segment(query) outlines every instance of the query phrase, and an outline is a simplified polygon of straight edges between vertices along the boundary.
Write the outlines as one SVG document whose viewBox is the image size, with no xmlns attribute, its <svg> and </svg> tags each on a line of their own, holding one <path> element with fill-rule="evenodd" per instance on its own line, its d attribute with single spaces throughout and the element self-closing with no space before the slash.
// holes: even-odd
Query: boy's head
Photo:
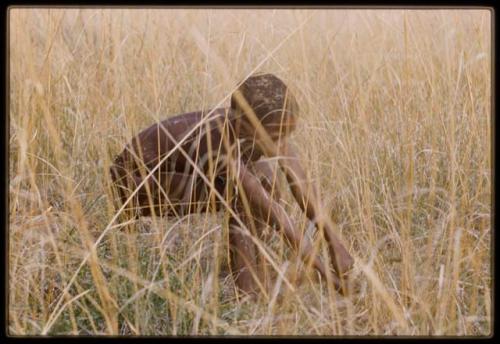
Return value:
<svg viewBox="0 0 500 344">
<path fill-rule="evenodd" d="M 285 136 L 295 129 L 296 123 L 296 117 L 299 110 L 298 105 L 294 97 L 290 92 L 284 82 L 277 77 L 271 74 L 261 74 L 252 76 L 245 80 L 243 84 L 238 89 L 253 110 L 260 121 L 273 140 L 277 140 L 281 136 Z M 231 98 L 231 108 L 238 113 L 244 113 L 240 105 L 233 94 Z"/>
</svg>

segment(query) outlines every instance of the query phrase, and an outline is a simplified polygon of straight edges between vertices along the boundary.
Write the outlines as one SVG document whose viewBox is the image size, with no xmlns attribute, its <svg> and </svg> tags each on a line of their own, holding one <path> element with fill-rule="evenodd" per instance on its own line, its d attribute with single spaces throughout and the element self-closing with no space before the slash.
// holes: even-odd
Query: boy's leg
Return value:
<svg viewBox="0 0 500 344">
<path fill-rule="evenodd" d="M 237 285 L 239 289 L 247 293 L 256 294 L 259 292 L 259 284 L 265 287 L 265 275 L 264 268 L 259 250 L 252 239 L 249 235 L 256 236 L 260 238 L 266 222 L 262 220 L 262 213 L 252 208 L 250 215 L 245 208 L 241 199 L 236 199 L 232 208 L 238 216 L 239 220 L 244 224 L 246 228 L 242 228 L 238 221 L 232 216 L 229 221 L 229 240 L 231 255 L 231 269 Z M 257 174 L 256 166 L 252 166 L 252 172 Z M 266 169 L 264 174 L 269 174 Z"/>
<path fill-rule="evenodd" d="M 254 293 L 259 291 L 259 283 L 262 287 L 269 288 L 271 280 L 266 263 L 252 239 L 241 231 L 251 230 L 250 234 L 260 239 L 265 239 L 266 227 L 270 226 L 269 221 L 269 214 L 265 214 L 257 209 L 251 209 L 251 215 L 245 210 L 242 201 L 238 200 L 234 208 L 240 220 L 245 224 L 246 228 L 242 229 L 238 222 L 234 218 L 230 218 L 230 223 L 229 237 L 232 254 L 231 259 L 231 268 L 235 276 L 235 280 L 239 288 L 248 293 Z M 264 161 L 259 161 L 251 165 L 251 170 L 259 179 L 263 187 L 271 193 L 271 190 L 274 171 L 274 166 Z M 273 199 L 279 200 L 280 193 L 277 184 L 272 194 Z"/>
<path fill-rule="evenodd" d="M 249 294 L 256 294 L 259 290 L 259 284 L 257 281 L 260 277 L 260 273 L 258 263 L 258 250 L 251 238 L 243 232 L 247 231 L 249 226 L 245 223 L 248 228 L 242 228 L 233 216 L 229 223 L 229 239 L 231 258 L 230 256 L 232 274 L 239 289 Z"/>
</svg>

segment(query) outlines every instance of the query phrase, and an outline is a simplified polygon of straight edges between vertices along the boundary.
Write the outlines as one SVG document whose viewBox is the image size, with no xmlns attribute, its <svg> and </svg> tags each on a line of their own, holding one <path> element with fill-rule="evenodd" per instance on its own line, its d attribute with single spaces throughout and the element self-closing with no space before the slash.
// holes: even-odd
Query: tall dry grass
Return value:
<svg viewBox="0 0 500 344">
<path fill-rule="evenodd" d="M 204 334 L 371 335 L 488 335 L 492 332 L 491 277 L 491 18 L 488 10 L 303 10 L 45 9 L 15 8 L 9 11 L 10 128 L 9 151 L 9 333 L 14 335 L 37 334 L 109 334 L 174 335 Z M 292 289 L 280 278 L 269 298 L 253 302 L 237 297 L 232 279 L 227 276 L 227 225 L 222 214 L 206 214 L 173 220 L 155 218 L 126 223 L 111 221 L 116 214 L 111 197 L 109 169 L 111 159 L 136 132 L 163 118 L 178 113 L 210 108 L 225 100 L 237 83 L 254 70 L 275 73 L 287 82 L 301 102 L 300 126 L 293 136 L 312 180 L 320 184 L 322 197 L 355 258 L 360 292 L 343 298 L 323 282 L 308 281 Z M 265 247 L 280 270 L 295 261 L 277 233 Z M 300 228 L 307 226 L 303 216 L 287 194 L 289 212 Z"/>
</svg>

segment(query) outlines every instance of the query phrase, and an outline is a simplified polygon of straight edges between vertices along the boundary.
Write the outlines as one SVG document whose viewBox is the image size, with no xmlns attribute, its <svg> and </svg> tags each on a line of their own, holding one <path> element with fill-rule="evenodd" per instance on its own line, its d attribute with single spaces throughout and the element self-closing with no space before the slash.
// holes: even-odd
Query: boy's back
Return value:
<svg viewBox="0 0 500 344">
<path fill-rule="evenodd" d="M 135 199 L 131 206 L 137 209 L 142 216 L 151 216 L 153 208 L 156 215 L 178 215 L 206 210 L 209 203 L 210 188 L 195 170 L 194 163 L 209 180 L 213 179 L 215 190 L 224 196 L 226 189 L 227 175 L 226 162 L 228 151 L 247 163 L 250 159 L 257 160 L 261 153 L 247 154 L 248 150 L 243 153 L 242 148 L 235 145 L 237 138 L 228 115 L 231 109 L 218 108 L 210 112 L 191 112 L 170 117 L 143 130 L 128 144 L 115 160 L 111 171 L 114 181 L 119 185 L 121 201 L 125 202 L 129 195 L 168 153 L 169 155 L 152 176 L 139 190 Z M 221 202 L 214 198 L 217 210 Z M 180 147 L 174 148 L 181 141 Z M 201 120 L 206 123 L 200 125 Z"/>
</svg>

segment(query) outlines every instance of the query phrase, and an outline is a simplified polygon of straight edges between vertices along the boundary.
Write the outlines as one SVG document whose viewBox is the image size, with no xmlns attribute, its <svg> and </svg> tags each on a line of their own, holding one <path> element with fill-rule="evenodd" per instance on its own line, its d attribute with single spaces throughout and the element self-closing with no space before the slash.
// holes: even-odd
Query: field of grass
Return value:
<svg viewBox="0 0 500 344">
<path fill-rule="evenodd" d="M 176 335 L 488 335 L 492 332 L 491 214 L 491 12 L 484 10 L 305 10 L 42 9 L 14 8 L 9 11 L 9 79 L 10 83 L 8 309 L 9 333 L 13 335 L 65 334 Z M 279 278 L 272 293 L 255 301 L 237 297 L 233 280 L 228 276 L 227 227 L 223 214 L 205 214 L 177 219 L 148 218 L 122 223 L 113 205 L 109 171 L 110 162 L 134 134 L 161 119 L 179 113 L 227 105 L 237 83 L 253 72 L 272 72 L 284 80 L 299 100 L 301 108 L 299 127 L 292 137 L 312 180 L 320 185 L 321 195 L 343 239 L 356 260 L 355 276 L 359 292 L 343 298 L 324 282 L 310 279 L 296 287 Z M 261 246 L 280 269 L 295 265 L 295 258 L 277 232 Z M 298 227 L 305 227 L 304 215 L 286 194 L 287 208 Z"/>
</svg>

